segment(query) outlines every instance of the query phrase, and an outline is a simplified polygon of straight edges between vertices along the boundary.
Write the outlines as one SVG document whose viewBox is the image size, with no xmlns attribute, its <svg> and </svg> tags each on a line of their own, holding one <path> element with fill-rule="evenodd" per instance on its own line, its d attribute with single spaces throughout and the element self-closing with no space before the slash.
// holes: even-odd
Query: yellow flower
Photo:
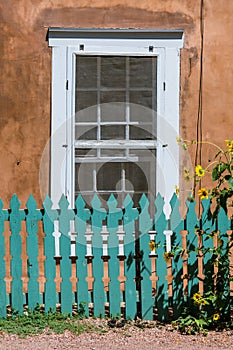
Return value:
<svg viewBox="0 0 233 350">
<path fill-rule="evenodd" d="M 198 177 L 203 177 L 205 173 L 205 171 L 202 167 L 201 165 L 197 165 L 195 168 L 195 172 Z"/>
<path fill-rule="evenodd" d="M 175 192 L 178 197 L 179 194 L 179 186 L 176 185 L 175 188 Z"/>
<path fill-rule="evenodd" d="M 208 190 L 205 188 L 200 188 L 202 189 L 198 190 L 198 194 L 201 199 L 208 199 Z"/>
<path fill-rule="evenodd" d="M 185 166 L 184 168 L 184 179 L 187 181 L 191 180 L 190 172 Z"/>
<path fill-rule="evenodd" d="M 176 140 L 178 144 L 179 146 L 181 142 L 182 141 L 180 137 L 178 137 L 177 135 Z"/>
<path fill-rule="evenodd" d="M 220 318 L 220 315 L 217 313 L 216 312 L 213 316 L 213 320 L 216 321 Z"/>
<path fill-rule="evenodd" d="M 169 262 L 170 259 L 174 257 L 175 253 L 174 255 L 174 252 L 170 252 L 172 251 L 168 252 L 165 252 L 164 255 L 164 260 L 167 262 Z"/>
<path fill-rule="evenodd" d="M 226 144 L 226 145 L 228 148 L 228 150 L 232 152 L 233 150 L 233 140 L 225 140 Z"/>
<path fill-rule="evenodd" d="M 154 241 L 152 239 L 149 244 L 149 248 L 151 251 L 155 251 L 156 247 L 156 245 Z"/>
<path fill-rule="evenodd" d="M 193 296 L 193 300 L 196 301 L 196 302 L 201 300 L 201 295 L 199 293 L 195 293 Z"/>
</svg>

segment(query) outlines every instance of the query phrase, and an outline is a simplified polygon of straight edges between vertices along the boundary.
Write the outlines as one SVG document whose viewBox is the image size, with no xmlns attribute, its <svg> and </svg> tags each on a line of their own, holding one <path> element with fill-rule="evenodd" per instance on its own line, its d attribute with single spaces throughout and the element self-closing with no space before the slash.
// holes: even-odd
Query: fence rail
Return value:
<svg viewBox="0 0 233 350">
<path fill-rule="evenodd" d="M 43 304 L 46 312 L 60 305 L 62 313 L 72 313 L 74 304 L 83 306 L 86 317 L 91 313 L 97 316 L 103 316 L 107 313 L 112 316 L 123 314 L 127 318 L 133 319 L 137 316 L 150 320 L 156 318 L 162 321 L 169 320 L 172 312 L 174 318 L 178 317 L 183 307 L 197 290 L 204 294 L 210 280 L 215 278 L 218 267 L 211 265 L 212 251 L 220 245 L 226 247 L 232 238 L 232 221 L 222 209 L 215 221 L 212 217 L 209 200 L 203 201 L 203 211 L 201 217 L 197 217 L 195 210 L 195 203 L 187 202 L 187 212 L 184 218 L 180 217 L 178 197 L 174 194 L 170 202 L 171 212 L 168 219 L 164 213 L 164 200 L 159 194 L 155 200 L 155 213 L 152 218 L 149 209 L 149 202 L 144 194 L 140 201 L 140 208 L 134 208 L 133 202 L 130 196 L 126 197 L 123 209 L 118 207 L 116 200 L 112 194 L 107 203 L 108 209 L 103 209 L 97 194 L 93 197 L 91 209 L 86 208 L 83 198 L 79 196 L 76 201 L 76 208 L 71 210 L 65 196 L 61 197 L 58 210 L 52 209 L 52 202 L 47 195 L 43 204 L 43 209 L 38 209 L 34 197 L 30 196 L 25 209 L 20 209 L 20 202 L 16 195 L 11 198 L 10 209 L 3 209 L 3 204 L 0 200 L 0 317 L 5 317 L 8 304 L 22 314 L 25 303 L 32 310 L 39 304 Z M 233 277 L 233 257 L 231 248 L 227 253 L 229 257 L 229 275 Z M 226 287 L 231 297 L 233 293 L 233 282 L 229 281 Z"/>
</svg>

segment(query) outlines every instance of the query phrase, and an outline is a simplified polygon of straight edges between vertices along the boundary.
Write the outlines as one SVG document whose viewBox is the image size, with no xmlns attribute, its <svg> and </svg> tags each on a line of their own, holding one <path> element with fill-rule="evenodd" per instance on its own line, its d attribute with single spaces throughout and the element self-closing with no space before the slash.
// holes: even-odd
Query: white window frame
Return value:
<svg viewBox="0 0 233 350">
<path fill-rule="evenodd" d="M 49 28 L 48 37 L 48 43 L 52 50 L 51 132 L 50 187 L 50 196 L 56 208 L 62 194 L 66 195 L 71 207 L 74 207 L 74 124 L 75 108 L 74 104 L 75 84 L 75 55 L 106 55 L 157 56 L 157 109 L 156 174 L 156 190 L 164 197 L 165 201 L 169 200 L 174 191 L 174 186 L 179 184 L 179 149 L 175 139 L 179 132 L 179 102 L 180 80 L 180 50 L 183 46 L 183 30 L 165 31 L 144 30 L 82 29 Z"/>
</svg>

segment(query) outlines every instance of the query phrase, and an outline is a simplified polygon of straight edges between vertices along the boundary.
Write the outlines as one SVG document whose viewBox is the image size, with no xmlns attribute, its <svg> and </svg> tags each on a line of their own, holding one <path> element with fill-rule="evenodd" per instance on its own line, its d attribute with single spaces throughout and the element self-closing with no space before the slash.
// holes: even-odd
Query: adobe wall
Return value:
<svg viewBox="0 0 233 350">
<path fill-rule="evenodd" d="M 14 192 L 18 195 L 24 205 L 30 193 L 40 202 L 39 170 L 42 153 L 50 135 L 50 101 L 51 79 L 51 49 L 46 41 L 47 27 L 125 28 L 184 29 L 184 48 L 181 55 L 180 127 L 181 136 L 190 139 L 196 139 L 196 132 L 198 105 L 200 54 L 200 1 L 192 0 L 142 0 L 138 2 L 131 0 L 82 0 L 78 1 L 72 0 L 0 0 L 0 30 L 1 34 L 0 45 L 0 161 L 0 196 L 7 207 L 10 197 Z M 233 102 L 232 96 L 233 86 L 233 74 L 232 67 L 233 47 L 232 43 L 233 23 L 232 19 L 233 7 L 233 2 L 228 0 L 221 0 L 221 8 L 218 1 L 205 0 L 204 68 L 203 73 L 203 115 L 202 134 L 203 140 L 209 140 L 219 143 L 228 138 L 232 140 L 233 120 L 232 116 Z M 209 148 L 203 152 L 210 157 L 212 152 Z"/>
</svg>

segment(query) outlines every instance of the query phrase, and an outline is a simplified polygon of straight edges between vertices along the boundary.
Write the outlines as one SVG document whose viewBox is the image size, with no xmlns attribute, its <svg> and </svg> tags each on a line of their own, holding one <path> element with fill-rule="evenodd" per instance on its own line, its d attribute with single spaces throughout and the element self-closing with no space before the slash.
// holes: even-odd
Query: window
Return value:
<svg viewBox="0 0 233 350">
<path fill-rule="evenodd" d="M 168 198 L 178 181 L 178 149 L 175 139 L 179 132 L 179 50 L 182 45 L 182 31 L 165 32 L 157 32 L 137 30 L 98 30 L 64 29 L 50 28 L 49 33 L 49 44 L 52 48 L 52 111 L 51 156 L 51 196 L 56 207 L 62 192 L 66 195 L 73 207 L 76 196 L 81 193 L 89 206 L 94 193 L 98 193 L 104 203 L 112 192 L 121 204 L 128 192 L 137 204 L 143 192 L 152 200 L 158 191 Z"/>
</svg>

